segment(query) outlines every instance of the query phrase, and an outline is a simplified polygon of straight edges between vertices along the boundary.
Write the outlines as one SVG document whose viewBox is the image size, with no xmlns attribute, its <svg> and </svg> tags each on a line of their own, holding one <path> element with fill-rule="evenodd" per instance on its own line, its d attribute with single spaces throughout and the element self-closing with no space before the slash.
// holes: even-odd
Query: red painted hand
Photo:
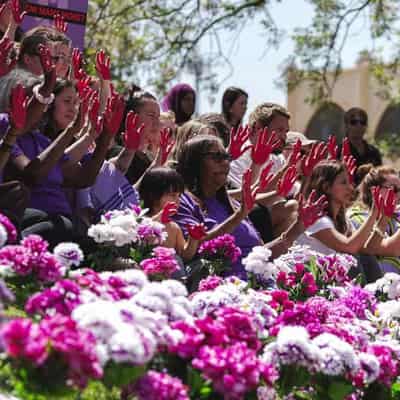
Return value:
<svg viewBox="0 0 400 400">
<path fill-rule="evenodd" d="M 379 214 L 382 214 L 384 200 L 383 196 L 381 192 L 381 188 L 378 186 L 373 186 L 371 189 L 371 191 L 374 203 L 374 207 L 378 210 Z"/>
<path fill-rule="evenodd" d="M 87 78 L 87 74 L 86 73 L 82 68 L 83 61 L 83 57 L 81 52 L 78 48 L 74 48 L 72 52 L 72 64 L 74 76 L 75 80 L 79 81 L 83 80 Z"/>
<path fill-rule="evenodd" d="M 246 151 L 253 146 L 250 145 L 243 147 L 250 135 L 250 131 L 248 126 L 244 127 L 244 129 L 241 125 L 238 129 L 232 128 L 230 134 L 230 142 L 228 147 L 228 151 L 230 154 L 233 160 L 237 159 Z"/>
<path fill-rule="evenodd" d="M 160 141 L 161 161 L 161 165 L 164 165 L 167 160 L 169 155 L 172 150 L 175 143 L 175 142 L 168 128 L 165 128 L 161 130 L 160 135 Z"/>
<path fill-rule="evenodd" d="M 196 240 L 201 240 L 206 236 L 207 232 L 206 228 L 203 223 L 200 223 L 196 224 L 189 225 L 191 224 L 189 224 L 186 226 L 189 236 Z"/>
<path fill-rule="evenodd" d="M 345 165 L 348 173 L 349 181 L 352 184 L 354 184 L 354 176 L 357 169 L 356 160 L 353 156 L 349 155 L 351 156 L 346 156 L 343 158 L 343 162 Z"/>
<path fill-rule="evenodd" d="M 352 155 L 350 145 L 348 137 L 344 138 L 342 142 L 342 146 L 341 159 L 344 160 L 344 158 Z"/>
<path fill-rule="evenodd" d="M 297 179 L 297 170 L 295 165 L 291 165 L 286 171 L 282 178 L 278 181 L 277 188 L 277 192 L 280 196 L 285 197 L 287 197 L 291 191 Z"/>
<path fill-rule="evenodd" d="M 26 14 L 26 12 L 21 8 L 21 4 L 20 0 L 11 0 L 11 8 L 14 21 L 19 25 L 22 23 L 23 19 Z"/>
<path fill-rule="evenodd" d="M 40 60 L 44 73 L 47 74 L 51 72 L 55 69 L 55 66 L 52 61 L 52 57 L 49 48 L 41 44 L 38 47 L 39 54 Z"/>
<path fill-rule="evenodd" d="M 299 215 L 301 220 L 303 224 L 306 229 L 310 226 L 314 224 L 318 219 L 325 215 L 325 211 L 328 206 L 328 202 L 326 196 L 322 195 L 319 199 L 316 200 L 316 193 L 314 189 L 307 200 L 305 202 L 303 195 L 300 195 L 299 200 Z"/>
<path fill-rule="evenodd" d="M 125 133 L 123 134 L 124 144 L 126 148 L 130 150 L 135 151 L 139 148 L 141 141 L 144 127 L 143 123 L 139 128 L 138 126 L 138 115 L 131 111 L 126 115 L 125 128 Z"/>
<path fill-rule="evenodd" d="M 106 108 L 104 118 L 104 126 L 107 132 L 111 136 L 115 136 L 119 131 L 121 125 L 125 110 L 125 103 L 122 97 L 119 96 L 112 101 L 108 99 L 107 107 Z"/>
<path fill-rule="evenodd" d="M 251 186 L 252 176 L 252 171 L 253 170 L 249 169 L 244 173 L 242 181 L 242 208 L 243 210 L 243 205 L 246 213 L 247 214 L 253 209 L 255 202 L 256 198 L 257 190 L 252 190 L 252 184 Z"/>
<path fill-rule="evenodd" d="M 395 211 L 397 203 L 397 197 L 393 189 L 394 188 L 389 188 L 386 193 L 386 196 L 384 197 L 383 206 L 383 210 L 382 208 L 383 214 L 387 217 L 392 217 Z"/>
<path fill-rule="evenodd" d="M 60 14 L 58 13 L 54 15 L 54 26 L 56 30 L 62 33 L 66 33 L 66 32 L 68 28 L 68 24 L 65 20 L 63 16 Z"/>
<path fill-rule="evenodd" d="M 171 217 L 177 213 L 177 205 L 173 202 L 168 202 L 164 207 L 162 211 L 160 221 L 164 224 L 171 222 Z"/>
<path fill-rule="evenodd" d="M 26 123 L 27 111 L 29 100 L 29 96 L 27 96 L 24 87 L 19 84 L 13 88 L 11 92 L 10 110 L 9 115 L 10 115 L 11 125 L 17 129 L 23 129 Z"/>
<path fill-rule="evenodd" d="M 295 165 L 296 166 L 299 161 L 300 161 L 302 156 L 301 153 L 301 148 L 302 146 L 301 141 L 302 140 L 298 139 L 295 144 L 292 150 L 292 152 L 289 158 L 289 166 Z"/>
<path fill-rule="evenodd" d="M 0 41 L 0 77 L 5 75 L 9 73 L 15 66 L 17 62 L 17 58 L 10 59 L 10 53 L 14 46 L 14 43 L 7 37 L 3 37 Z"/>
<path fill-rule="evenodd" d="M 111 80 L 110 63 L 110 57 L 105 54 L 104 50 L 100 50 L 96 55 L 96 70 L 100 79 L 105 80 Z"/>
<path fill-rule="evenodd" d="M 336 160 L 338 155 L 338 147 L 337 143 L 336 138 L 334 135 L 330 135 L 328 139 L 327 150 L 328 148 L 329 158 L 331 160 Z"/>
<path fill-rule="evenodd" d="M 273 163 L 269 162 L 261 172 L 258 185 L 257 193 L 259 192 L 263 192 L 268 186 L 272 180 L 274 176 L 274 174 L 270 173 L 271 169 L 272 169 Z"/>
<path fill-rule="evenodd" d="M 306 176 L 310 176 L 314 168 L 321 160 L 325 159 L 327 152 L 327 148 L 325 144 L 323 143 L 314 143 L 309 154 L 307 156 L 303 157 L 302 164 L 302 170 L 304 175 Z"/>
<path fill-rule="evenodd" d="M 275 150 L 281 146 L 281 142 L 273 131 L 269 135 L 268 127 L 258 131 L 258 137 L 257 142 L 255 146 L 253 146 L 252 153 L 252 159 L 255 164 L 261 165 L 265 163 L 268 159 L 271 153 Z"/>
</svg>

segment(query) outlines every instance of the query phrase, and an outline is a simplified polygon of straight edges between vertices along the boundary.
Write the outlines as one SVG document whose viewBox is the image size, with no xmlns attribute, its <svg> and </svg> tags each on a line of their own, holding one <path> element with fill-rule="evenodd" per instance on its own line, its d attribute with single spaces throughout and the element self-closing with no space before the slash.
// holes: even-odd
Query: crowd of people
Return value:
<svg viewBox="0 0 400 400">
<path fill-rule="evenodd" d="M 75 241 L 89 251 L 93 244 L 87 237 L 87 229 L 108 211 L 141 204 L 153 218 L 165 224 L 168 236 L 164 245 L 173 248 L 185 262 L 193 261 L 201 242 L 228 233 L 232 234 L 242 254 L 228 273 L 247 279 L 241 260 L 256 246 L 263 245 L 271 249 L 273 258 L 283 254 L 294 244 L 304 244 L 324 254 L 340 252 L 355 255 L 359 261 L 359 270 L 369 282 L 375 280 L 385 272 L 398 272 L 400 267 L 400 236 L 397 205 L 400 188 L 398 171 L 383 165 L 379 150 L 365 141 L 368 119 L 364 109 L 352 108 L 345 113 L 346 134 L 343 143 L 337 144 L 333 135 L 327 143 L 310 140 L 301 133 L 290 130 L 290 114 L 282 105 L 266 102 L 252 109 L 247 122 L 243 120 L 247 110 L 248 94 L 244 89 L 228 87 L 222 96 L 220 112 L 194 116 L 197 92 L 188 84 L 177 84 L 161 99 L 135 85 L 119 93 L 112 84 L 112 61 L 102 49 L 96 53 L 96 77 L 87 74 L 82 53 L 73 47 L 67 33 L 67 24 L 58 15 L 53 26 L 39 26 L 21 35 L 18 31 L 24 12 L 18 0 L 8 0 L 0 7 L 0 28 L 3 32 L 0 42 L 0 172 L 0 211 L 10 217 L 18 227 L 21 238 L 33 233 L 43 236 L 53 247 L 62 241 Z"/>
</svg>

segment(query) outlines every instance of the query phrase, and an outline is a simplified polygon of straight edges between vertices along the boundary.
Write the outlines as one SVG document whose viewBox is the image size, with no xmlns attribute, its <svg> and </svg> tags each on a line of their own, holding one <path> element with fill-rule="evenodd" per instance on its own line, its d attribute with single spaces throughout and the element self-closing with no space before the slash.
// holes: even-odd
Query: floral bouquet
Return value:
<svg viewBox="0 0 400 400">
<path fill-rule="evenodd" d="M 241 251 L 239 247 L 236 246 L 234 237 L 229 234 L 225 234 L 204 242 L 200 246 L 198 253 L 202 260 L 204 265 L 208 270 L 209 274 L 221 275 L 225 271 L 229 269 L 231 265 L 237 261 L 241 255 Z"/>
<path fill-rule="evenodd" d="M 154 257 L 143 260 L 140 264 L 140 268 L 150 277 L 154 280 L 158 280 L 160 281 L 164 279 L 170 278 L 173 273 L 179 270 L 179 265 L 176 258 L 176 254 L 175 249 L 163 247 L 161 246 L 154 248 L 152 255 Z"/>
<path fill-rule="evenodd" d="M 105 213 L 101 218 L 99 223 L 91 226 L 88 231 L 88 236 L 92 238 L 99 246 L 96 252 L 90 255 L 90 259 L 95 266 L 101 270 L 108 269 L 118 257 L 132 257 L 137 264 L 144 258 L 151 253 L 153 248 L 160 245 L 166 240 L 167 236 L 164 225 L 146 216 L 147 210 L 143 210 L 137 206 L 133 206 L 123 210 L 115 210 Z"/>
</svg>

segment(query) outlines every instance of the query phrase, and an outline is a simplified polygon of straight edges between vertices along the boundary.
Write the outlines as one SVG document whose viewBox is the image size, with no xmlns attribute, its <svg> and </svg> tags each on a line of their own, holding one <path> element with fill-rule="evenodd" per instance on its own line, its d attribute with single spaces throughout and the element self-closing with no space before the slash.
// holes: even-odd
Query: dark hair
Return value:
<svg viewBox="0 0 400 400">
<path fill-rule="evenodd" d="M 160 200 L 163 195 L 173 192 L 183 193 L 184 189 L 184 183 L 180 174 L 173 169 L 165 167 L 161 167 L 157 168 L 154 168 L 145 173 L 139 187 L 139 195 L 144 204 L 144 207 L 152 211 L 156 202 Z"/>
<path fill-rule="evenodd" d="M 370 167 L 369 171 L 365 175 L 360 185 L 360 197 L 363 204 L 369 208 L 373 207 L 372 206 L 372 196 L 371 191 L 372 187 L 376 186 L 381 187 L 385 182 L 388 175 L 398 175 L 395 169 L 390 167 L 385 166 L 375 167 L 371 164 L 367 164 L 365 168 Z"/>
<path fill-rule="evenodd" d="M 223 116 L 223 115 L 216 113 L 206 113 L 198 117 L 197 120 L 202 123 L 212 127 L 217 131 L 219 137 L 223 140 L 225 147 L 227 147 L 229 143 L 230 131 L 229 126 Z"/>
<path fill-rule="evenodd" d="M 130 89 L 128 93 L 128 96 L 126 100 L 126 113 L 130 111 L 134 111 L 135 113 L 139 112 L 147 100 L 157 101 L 155 96 L 149 92 L 142 90 L 138 85 L 132 84 Z"/>
<path fill-rule="evenodd" d="M 346 111 L 344 115 L 344 120 L 345 124 L 349 124 L 350 121 L 353 116 L 354 118 L 354 115 L 358 115 L 365 120 L 368 125 L 368 116 L 365 110 L 361 108 L 357 107 L 353 107 Z"/>
<path fill-rule="evenodd" d="M 236 87 L 230 87 L 225 90 L 223 94 L 221 107 L 222 109 L 222 113 L 228 123 L 230 123 L 231 117 L 230 109 L 235 102 L 240 96 L 244 96 L 248 99 L 248 93 L 241 89 Z"/>
<path fill-rule="evenodd" d="M 306 182 L 303 191 L 303 193 L 307 198 L 314 189 L 318 198 L 324 194 L 328 200 L 328 215 L 333 221 L 337 230 L 343 234 L 347 234 L 348 226 L 346 220 L 344 207 L 341 209 L 335 219 L 332 212 L 330 195 L 326 191 L 326 186 L 331 187 L 338 176 L 342 173 L 346 171 L 346 167 L 342 162 L 334 160 L 324 160 L 317 164 L 314 168 L 311 175 Z"/>
<path fill-rule="evenodd" d="M 48 108 L 44 116 L 45 124 L 43 131 L 44 134 L 50 138 L 56 137 L 58 136 L 58 132 L 56 128 L 54 118 L 55 102 L 54 100 Z M 72 81 L 60 78 L 57 79 L 53 92 L 55 98 L 62 93 L 64 89 L 71 88 L 75 87 Z"/>
<path fill-rule="evenodd" d="M 204 157 L 204 153 L 210 150 L 211 147 L 216 144 L 222 144 L 221 139 L 215 136 L 209 135 L 200 135 L 188 140 L 182 147 L 178 159 L 177 170 L 183 178 L 185 186 L 190 192 L 200 199 L 205 199 L 201 189 L 201 177 Z M 232 213 L 234 211 L 226 189 L 225 185 L 217 191 L 216 198 L 227 206 Z"/>
<path fill-rule="evenodd" d="M 20 47 L 19 56 L 19 64 L 24 65 L 23 57 L 25 54 L 33 56 L 38 54 L 38 47 L 40 44 L 45 45 L 49 42 L 60 42 L 66 45 L 71 46 L 71 40 L 64 34 L 58 31 L 54 28 L 49 26 L 38 26 L 28 31 L 23 35 Z"/>
</svg>

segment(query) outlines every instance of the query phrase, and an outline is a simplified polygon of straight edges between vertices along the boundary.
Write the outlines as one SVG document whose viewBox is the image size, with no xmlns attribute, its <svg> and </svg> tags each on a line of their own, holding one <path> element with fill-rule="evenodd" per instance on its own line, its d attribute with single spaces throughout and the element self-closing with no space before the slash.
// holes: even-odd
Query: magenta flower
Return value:
<svg viewBox="0 0 400 400">
<path fill-rule="evenodd" d="M 183 384 L 181 380 L 175 377 L 173 377 L 167 374 L 150 370 L 134 384 L 127 386 L 123 391 L 120 399 L 125 400 L 129 398 L 133 395 L 137 396 L 138 400 L 190 400 L 187 386 Z"/>
<path fill-rule="evenodd" d="M 207 291 L 212 290 L 219 286 L 219 285 L 223 283 L 223 279 L 220 277 L 216 275 L 211 275 L 206 278 L 202 279 L 199 284 L 199 291 Z"/>
<path fill-rule="evenodd" d="M 179 265 L 175 257 L 176 254 L 174 249 L 167 248 L 159 246 L 153 249 L 153 258 L 146 259 L 141 262 L 140 265 L 143 271 L 148 275 L 164 278 L 165 277 L 170 277 L 173 273 L 179 269 Z"/>
<path fill-rule="evenodd" d="M 17 239 L 17 231 L 14 225 L 8 217 L 3 214 L 0 213 L 0 223 L 5 229 L 7 233 L 7 238 L 8 243 L 15 243 Z"/>
<path fill-rule="evenodd" d="M 214 239 L 209 240 L 202 243 L 199 249 L 199 254 L 204 258 L 211 260 L 220 259 L 234 263 L 238 260 L 241 255 L 241 249 L 235 245 L 235 239 L 232 235 L 226 234 L 225 235 L 219 236 Z"/>
</svg>

